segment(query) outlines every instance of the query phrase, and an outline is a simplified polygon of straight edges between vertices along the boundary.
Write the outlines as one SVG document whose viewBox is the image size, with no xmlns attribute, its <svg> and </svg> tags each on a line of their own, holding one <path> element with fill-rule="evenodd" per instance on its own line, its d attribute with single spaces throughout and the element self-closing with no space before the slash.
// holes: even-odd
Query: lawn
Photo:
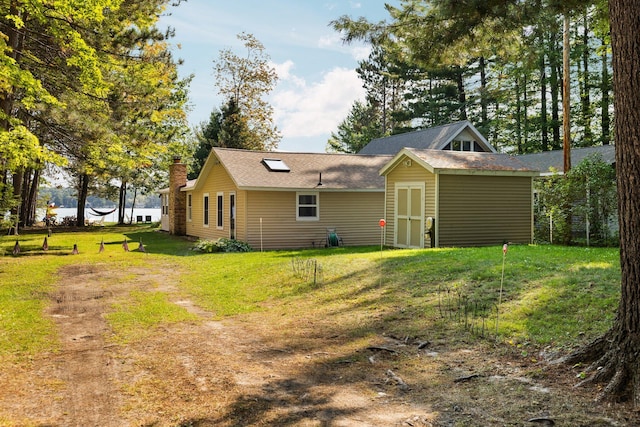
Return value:
<svg viewBox="0 0 640 427">
<path fill-rule="evenodd" d="M 620 276 L 617 249 L 513 244 L 504 256 L 502 247 L 402 250 L 374 247 L 204 254 L 193 251 L 194 242 L 162 233 L 148 225 L 126 227 L 104 226 L 75 232 L 54 230 L 43 251 L 44 229 L 19 235 L 20 254 L 12 255 L 17 237 L 0 236 L 0 400 L 0 426 L 72 425 L 242 426 L 297 425 L 400 425 L 451 426 L 522 425 L 526 420 L 550 414 L 561 425 L 631 425 L 636 413 L 623 406 L 595 406 L 592 400 L 597 388 L 577 390 L 572 386 L 584 367 L 549 365 L 546 361 L 602 334 L 613 321 L 619 295 Z"/>
<path fill-rule="evenodd" d="M 619 295 L 618 249 L 527 245 L 511 246 L 503 259 L 502 247 L 395 250 L 376 247 L 240 253 L 200 254 L 190 250 L 194 242 L 160 233 L 148 226 L 133 227 L 101 227 L 78 232 L 55 233 L 48 238 L 49 251 L 43 251 L 44 232 L 19 235 L 20 255 L 12 255 L 16 237 L 4 236 L 0 239 L 0 326 L 0 354 L 27 355 L 56 349 L 54 326 L 42 314 L 60 267 L 73 264 L 96 265 L 108 264 L 124 270 L 141 266 L 179 271 L 179 290 L 218 318 L 263 310 L 283 310 L 290 319 L 311 312 L 321 316 L 330 315 L 337 307 L 352 306 L 374 315 L 375 322 L 362 323 L 354 319 L 351 334 L 366 335 L 383 329 L 390 333 L 415 336 L 458 329 L 469 332 L 472 336 L 522 346 L 570 348 L 599 335 L 611 324 Z M 115 305 L 108 321 L 144 328 L 173 319 L 181 319 L 180 315 L 166 310 L 167 301 L 134 294 L 131 302 Z M 76 244 L 80 254 L 70 253 Z M 126 240 L 130 253 L 122 248 Z M 137 251 L 141 242 L 145 251 Z"/>
</svg>

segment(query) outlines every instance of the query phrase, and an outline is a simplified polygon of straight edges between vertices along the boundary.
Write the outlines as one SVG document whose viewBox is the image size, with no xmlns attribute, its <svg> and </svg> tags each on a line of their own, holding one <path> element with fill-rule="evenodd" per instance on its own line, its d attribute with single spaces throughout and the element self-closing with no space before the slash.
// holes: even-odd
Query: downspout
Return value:
<svg viewBox="0 0 640 427">
<path fill-rule="evenodd" d="M 387 200 L 388 194 L 388 175 L 384 174 L 384 197 L 383 216 L 386 221 L 387 219 L 387 210 L 388 198 Z M 387 222 L 387 226 L 385 230 L 384 231 L 384 244 L 386 247 L 386 243 L 387 233 L 389 228 L 388 225 L 388 220 Z M 395 223 L 394 226 L 395 228 Z"/>
<path fill-rule="evenodd" d="M 435 227 L 434 238 L 435 242 L 433 247 L 438 248 L 439 246 L 439 232 L 441 220 L 439 212 L 439 195 L 440 191 L 439 186 L 439 177 L 440 175 L 437 170 L 434 170 L 435 180 Z"/>
<path fill-rule="evenodd" d="M 530 179 L 530 185 L 531 201 L 530 205 L 531 209 L 530 220 L 531 224 L 530 237 L 530 244 L 534 244 L 535 228 L 535 217 L 534 219 L 535 213 L 534 207 L 535 203 L 534 190 L 534 178 L 533 175 Z"/>
</svg>

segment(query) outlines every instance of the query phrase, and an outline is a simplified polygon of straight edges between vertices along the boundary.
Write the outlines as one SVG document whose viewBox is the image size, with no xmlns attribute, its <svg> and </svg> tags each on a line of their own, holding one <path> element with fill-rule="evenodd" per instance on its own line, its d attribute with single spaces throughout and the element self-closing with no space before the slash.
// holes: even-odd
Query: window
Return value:
<svg viewBox="0 0 640 427">
<path fill-rule="evenodd" d="M 192 220 L 192 194 L 188 194 L 187 197 L 187 221 L 191 222 Z"/>
<path fill-rule="evenodd" d="M 219 192 L 221 193 L 217 193 L 217 221 L 216 225 L 218 229 L 223 229 L 223 198 L 223 193 Z"/>
<path fill-rule="evenodd" d="M 453 140 L 443 148 L 443 150 L 462 151 L 466 151 L 483 152 L 484 150 L 480 144 L 476 141 L 466 140 Z"/>
<path fill-rule="evenodd" d="M 297 220 L 319 220 L 319 205 L 318 201 L 319 197 L 318 193 L 297 193 Z"/>
<path fill-rule="evenodd" d="M 169 215 L 169 195 L 167 194 L 163 194 L 161 199 L 162 201 L 162 214 L 165 215 Z"/>
<path fill-rule="evenodd" d="M 274 172 L 290 172 L 290 169 L 286 163 L 280 159 L 269 158 L 262 159 L 262 163 L 266 166 L 269 171 Z"/>
<path fill-rule="evenodd" d="M 209 225 L 209 195 L 205 193 L 203 200 L 203 225 L 206 227 L 210 226 Z"/>
</svg>

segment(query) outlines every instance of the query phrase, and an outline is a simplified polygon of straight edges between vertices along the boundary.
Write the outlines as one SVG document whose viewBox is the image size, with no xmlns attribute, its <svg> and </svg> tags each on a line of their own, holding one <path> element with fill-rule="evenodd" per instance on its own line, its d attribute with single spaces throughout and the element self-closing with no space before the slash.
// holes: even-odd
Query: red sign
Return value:
<svg viewBox="0 0 640 427">
<path fill-rule="evenodd" d="M 384 219 L 380 219 L 379 222 L 379 226 L 381 227 L 385 227 L 386 225 L 386 220 Z"/>
</svg>

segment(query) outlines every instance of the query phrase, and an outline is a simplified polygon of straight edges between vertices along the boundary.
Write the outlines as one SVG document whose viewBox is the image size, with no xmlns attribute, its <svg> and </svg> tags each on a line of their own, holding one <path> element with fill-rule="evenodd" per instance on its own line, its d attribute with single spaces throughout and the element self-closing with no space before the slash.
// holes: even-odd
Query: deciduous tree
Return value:
<svg viewBox="0 0 640 427">
<path fill-rule="evenodd" d="M 247 54 L 243 57 L 239 56 L 230 49 L 221 50 L 218 60 L 213 64 L 219 93 L 226 99 L 226 105 L 232 102 L 237 106 L 239 114 L 227 115 L 232 121 L 229 126 L 234 127 L 240 126 L 246 127 L 247 132 L 234 132 L 235 137 L 241 137 L 240 141 L 226 141 L 225 146 L 233 146 L 251 149 L 264 149 L 269 150 L 277 148 L 281 136 L 273 121 L 273 109 L 264 98 L 274 87 L 278 78 L 274 68 L 269 63 L 269 58 L 262 43 L 252 35 L 244 32 L 236 36 L 244 45 Z"/>
</svg>

